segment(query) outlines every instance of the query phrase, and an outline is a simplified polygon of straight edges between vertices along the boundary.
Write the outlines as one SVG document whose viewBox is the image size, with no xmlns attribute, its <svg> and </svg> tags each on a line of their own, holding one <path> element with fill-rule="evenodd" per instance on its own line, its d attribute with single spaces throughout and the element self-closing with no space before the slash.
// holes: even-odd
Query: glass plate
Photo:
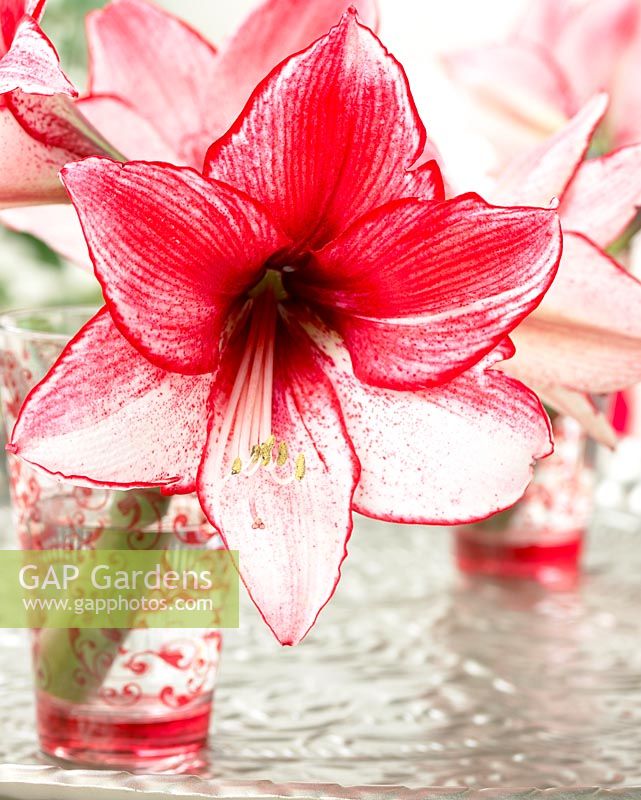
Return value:
<svg viewBox="0 0 641 800">
<path fill-rule="evenodd" d="M 595 520 L 584 577 L 573 591 L 549 592 L 534 584 L 477 582 L 457 576 L 452 567 L 449 530 L 396 526 L 359 519 L 350 544 L 350 554 L 336 596 L 306 640 L 297 648 L 280 649 L 249 604 L 243 606 L 241 630 L 225 632 L 220 686 L 217 692 L 212 744 L 207 765 L 191 777 L 147 776 L 64 770 L 44 765 L 37 752 L 25 633 L 5 631 L 0 638 L 0 765 L 0 796 L 46 798 L 98 796 L 93 786 L 110 789 L 109 800 L 144 790 L 152 796 L 412 798 L 516 798 L 537 796 L 515 791 L 476 794 L 485 787 L 560 788 L 544 798 L 596 798 L 595 790 L 567 787 L 641 787 L 641 521 L 634 516 L 610 513 Z M 641 790 L 624 788 L 602 796 L 641 798 Z M 342 789 L 337 786 L 409 786 L 409 790 Z M 423 787 L 444 787 L 426 794 Z"/>
</svg>

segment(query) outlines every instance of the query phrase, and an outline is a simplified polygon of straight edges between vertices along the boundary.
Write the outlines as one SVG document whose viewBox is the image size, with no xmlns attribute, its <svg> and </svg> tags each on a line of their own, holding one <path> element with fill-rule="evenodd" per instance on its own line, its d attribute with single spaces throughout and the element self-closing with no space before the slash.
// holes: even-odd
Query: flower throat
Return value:
<svg viewBox="0 0 641 800">
<path fill-rule="evenodd" d="M 270 269 L 263 279 L 251 292 L 252 301 L 248 333 L 239 368 L 234 381 L 221 431 L 220 442 L 226 442 L 231 434 L 231 445 L 228 451 L 230 463 L 225 466 L 228 480 L 241 475 L 251 476 L 261 469 L 267 470 L 274 482 L 284 485 L 304 478 L 306 469 L 304 453 L 292 454 L 286 441 L 277 439 L 272 430 L 274 355 L 278 309 L 278 302 L 286 297 L 279 274 Z M 263 527 L 258 518 L 256 527 Z"/>
</svg>

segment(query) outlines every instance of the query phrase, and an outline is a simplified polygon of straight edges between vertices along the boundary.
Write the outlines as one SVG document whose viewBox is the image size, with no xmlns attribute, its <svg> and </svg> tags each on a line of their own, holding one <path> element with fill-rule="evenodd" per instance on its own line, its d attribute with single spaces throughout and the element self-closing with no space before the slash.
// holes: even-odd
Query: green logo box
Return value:
<svg viewBox="0 0 641 800">
<path fill-rule="evenodd" d="M 106 629 L 175 628 L 234 628 L 239 626 L 239 581 L 236 566 L 238 554 L 220 550 L 191 549 L 151 550 L 8 550 L 0 551 L 0 628 L 83 628 Z"/>
</svg>

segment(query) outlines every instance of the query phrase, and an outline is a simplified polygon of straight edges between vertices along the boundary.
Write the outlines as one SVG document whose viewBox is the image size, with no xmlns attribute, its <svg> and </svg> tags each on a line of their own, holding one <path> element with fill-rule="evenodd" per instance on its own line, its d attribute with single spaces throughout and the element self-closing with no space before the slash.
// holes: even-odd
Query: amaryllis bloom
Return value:
<svg viewBox="0 0 641 800">
<path fill-rule="evenodd" d="M 541 398 L 552 406 L 579 419 L 593 437 L 612 445 L 617 441 L 604 415 L 597 412 L 589 395 L 617 391 L 641 382 L 641 283 L 605 252 L 624 231 L 641 205 L 641 144 L 625 147 L 598 158 L 586 159 L 591 140 L 607 109 L 607 96 L 597 95 L 556 135 L 533 151 L 522 156 L 502 171 L 490 196 L 497 203 L 539 206 L 557 197 L 564 234 L 563 255 L 557 277 L 540 306 L 512 334 L 518 353 L 503 368 L 535 389 Z"/>
<path fill-rule="evenodd" d="M 11 451 L 57 476 L 115 487 L 159 485 L 168 493 L 197 491 L 203 509 L 230 549 L 239 551 L 240 573 L 262 615 L 282 643 L 296 643 L 304 636 L 335 589 L 352 527 L 352 510 L 390 521 L 452 523 L 480 518 L 516 502 L 529 482 L 533 460 L 551 452 L 548 421 L 535 394 L 493 367 L 514 353 L 507 335 L 538 304 L 555 275 L 561 251 L 560 225 L 554 210 L 492 207 L 472 193 L 446 202 L 435 162 L 414 169 L 427 140 L 400 65 L 350 10 L 336 28 L 305 51 L 286 60 L 260 84 L 232 128 L 208 150 L 204 177 L 192 169 L 145 162 L 121 164 L 97 157 L 66 166 L 62 176 L 81 221 L 107 305 L 78 334 L 25 404 L 12 436 Z"/>
<path fill-rule="evenodd" d="M 87 16 L 90 77 L 88 94 L 72 106 L 69 101 L 22 95 L 11 104 L 16 120 L 0 121 L 0 167 L 9 166 L 11 171 L 0 170 L 0 207 L 9 208 L 0 217 L 8 226 L 32 233 L 72 260 L 90 264 L 80 226 L 57 175 L 65 164 L 90 155 L 107 155 L 121 159 L 160 160 L 201 170 L 208 145 L 226 131 L 242 109 L 254 87 L 284 58 L 301 50 L 328 31 L 352 0 L 266 0 L 254 10 L 219 52 L 200 33 L 147 0 L 116 0 Z M 376 0 L 353 0 L 365 24 L 376 26 Z M 28 204 L 68 203 L 35 208 L 10 208 Z M 27 192 L 16 176 L 29 175 Z"/>
<path fill-rule="evenodd" d="M 449 55 L 446 60 L 451 76 L 468 89 L 473 100 L 483 112 L 488 133 L 500 147 L 502 155 L 514 154 L 552 135 L 598 91 L 607 91 L 612 99 L 601 133 L 608 145 L 616 147 L 641 141 L 641 91 L 638 77 L 641 72 L 641 1 L 634 0 L 533 0 L 508 41 Z"/>
</svg>

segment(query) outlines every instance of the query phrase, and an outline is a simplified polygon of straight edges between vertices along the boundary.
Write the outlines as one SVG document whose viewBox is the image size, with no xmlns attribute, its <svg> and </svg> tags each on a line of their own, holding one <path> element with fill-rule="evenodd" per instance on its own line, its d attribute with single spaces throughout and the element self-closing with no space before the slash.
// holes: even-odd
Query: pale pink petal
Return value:
<svg viewBox="0 0 641 800">
<path fill-rule="evenodd" d="M 357 377 L 369 383 L 397 388 L 431 386 L 450 379 L 475 363 L 498 344 L 538 303 L 554 278 L 561 252 L 561 236 L 557 214 L 543 210 L 491 207 L 473 194 L 440 204 L 409 200 L 396 201 L 367 215 L 298 270 L 286 275 L 286 284 L 314 304 L 343 336 L 352 356 Z"/>
<path fill-rule="evenodd" d="M 32 17 L 24 16 L 17 26 L 8 51 L 0 59 L 0 94 L 19 89 L 27 92 L 45 95 L 60 93 L 76 96 L 77 92 L 61 70 L 57 53 L 52 44 Z"/>
<path fill-rule="evenodd" d="M 616 433 L 605 414 L 599 410 L 588 395 L 560 386 L 542 386 L 534 385 L 533 388 L 539 397 L 547 406 L 564 415 L 573 417 L 580 423 L 587 434 L 598 442 L 608 447 L 616 447 L 618 440 Z"/>
<path fill-rule="evenodd" d="M 611 108 L 608 117 L 608 132 L 612 138 L 612 144 L 617 147 L 638 143 L 641 139 L 641 82 L 636 78 L 641 72 L 641 36 L 638 32 L 626 53 L 621 53 L 618 70 L 610 89 L 612 95 Z"/>
<path fill-rule="evenodd" d="M 584 102 L 596 92 L 606 90 L 611 86 L 620 64 L 622 53 L 632 40 L 641 20 L 641 6 L 637 0 L 592 0 L 578 7 L 563 29 L 555 48 L 556 57 L 566 73 L 580 102 Z"/>
<path fill-rule="evenodd" d="M 531 478 L 534 459 L 548 455 L 552 449 L 548 420 L 537 397 L 519 383 L 490 368 L 494 360 L 510 356 L 512 349 L 508 341 L 491 356 L 450 383 L 431 389 L 413 392 L 396 391 L 362 384 L 352 373 L 346 352 L 337 341 L 329 343 L 326 336 L 325 349 L 335 365 L 330 374 L 342 408 L 348 432 L 362 465 L 361 477 L 354 500 L 354 509 L 369 516 L 398 522 L 448 524 L 478 520 L 510 506 L 521 497 Z"/>
<path fill-rule="evenodd" d="M 209 125 L 210 141 L 214 141 L 226 132 L 239 114 L 255 87 L 277 65 L 288 57 L 303 50 L 326 33 L 335 25 L 351 4 L 357 9 L 361 22 L 376 30 L 377 12 L 375 0 L 293 0 L 264 0 L 248 17 L 222 50 L 209 89 Z"/>
<path fill-rule="evenodd" d="M 496 184 L 491 193 L 491 198 L 494 202 L 516 205 L 548 206 L 555 198 L 560 200 L 587 152 L 594 132 L 606 112 L 608 103 L 607 95 L 599 94 L 588 103 L 556 134 L 535 149 L 519 157 L 505 167 L 498 176 Z"/>
<path fill-rule="evenodd" d="M 91 65 L 90 93 L 116 96 L 126 101 L 155 128 L 183 163 L 201 169 L 206 147 L 216 138 L 210 131 L 207 118 L 211 112 L 207 96 L 216 77 L 215 67 L 217 60 L 214 48 L 197 32 L 162 9 L 143 0 L 120 0 L 90 14 L 87 27 Z M 238 70 L 242 72 L 243 65 L 238 63 Z"/>
<path fill-rule="evenodd" d="M 68 200 L 66 193 L 58 176 L 60 168 L 69 160 L 73 158 L 73 154 L 60 148 L 50 148 L 31 138 L 22 128 L 7 108 L 0 108 L 0 209 L 23 205 L 30 205 L 48 202 L 64 202 Z"/>
<path fill-rule="evenodd" d="M 207 400 L 211 389 L 212 375 L 194 377 L 168 373 L 151 365 L 117 331 L 108 313 L 103 309 L 74 337 L 48 375 L 29 396 L 16 423 L 9 448 L 12 452 L 52 474 L 68 479 L 124 488 L 161 485 L 171 492 L 193 491 L 197 468 L 206 439 L 207 423 Z"/>
<path fill-rule="evenodd" d="M 311 346 L 300 328 L 293 341 L 277 340 L 272 429 L 277 442 L 286 441 L 289 453 L 289 462 L 273 470 L 261 467 L 253 474 L 231 475 L 234 454 L 228 441 L 220 438 L 231 382 L 235 376 L 235 364 L 223 363 L 211 401 L 214 414 L 210 436 L 198 480 L 200 501 L 212 524 L 218 528 L 228 548 L 238 551 L 240 574 L 264 619 L 282 644 L 295 644 L 303 638 L 335 590 L 352 527 L 351 503 L 359 472 L 358 462 L 346 433 L 338 401 L 329 381 L 310 355 Z M 274 478 L 292 476 L 299 453 L 305 457 L 305 472 L 302 480 L 293 479 L 284 485 Z"/>
<path fill-rule="evenodd" d="M 539 309 L 521 324 L 513 334 L 517 354 L 505 367 L 508 372 L 529 384 L 560 385 L 583 392 L 598 393 L 615 391 L 641 381 L 641 284 L 613 260 L 582 236 L 570 233 L 564 235 L 564 253 L 557 277 Z"/>
<path fill-rule="evenodd" d="M 603 157 L 586 160 L 580 167 L 563 198 L 559 211 L 565 229 L 583 234 L 602 247 L 607 247 L 619 237 L 634 218 L 641 204 L 641 144 L 623 148 Z"/>
<path fill-rule="evenodd" d="M 340 25 L 306 51 L 286 61 L 259 86 L 233 128 L 208 150 L 205 174 L 233 185 L 265 204 L 281 227 L 303 248 L 319 247 L 334 237 L 365 212 L 392 199 L 415 191 L 414 179 L 407 171 L 423 153 L 426 138 L 403 71 L 370 30 L 359 24 L 353 11 L 343 16 Z"/>
<path fill-rule="evenodd" d="M 41 206 L 37 205 L 6 209 L 0 212 L 0 221 L 12 230 L 24 233 L 28 233 L 44 242 L 61 256 L 72 261 L 87 270 L 92 270 L 92 265 L 84 236 L 76 211 L 72 205 L 61 198 L 59 202 Z M 64 199 L 68 199 L 63 189 Z"/>
<path fill-rule="evenodd" d="M 63 181 L 77 210 L 102 290 L 115 322 L 123 334 L 157 366 L 188 374 L 213 371 L 219 359 L 218 342 L 230 311 L 237 297 L 258 281 L 267 258 L 287 243 L 252 199 L 224 185 L 211 183 L 189 168 L 139 162 L 120 164 L 104 159 L 89 159 L 66 166 L 62 173 Z"/>
<path fill-rule="evenodd" d="M 565 25 L 570 17 L 572 10 L 571 0 L 535 0 L 528 3 L 524 12 L 514 29 L 513 34 L 515 39 L 525 39 L 547 48 L 553 48 L 563 30 Z"/>
<path fill-rule="evenodd" d="M 89 96 L 76 102 L 76 106 L 93 127 L 99 131 L 128 160 L 162 161 L 170 163 L 178 163 L 179 157 L 156 129 L 132 107 L 118 98 L 105 96 Z"/>
<path fill-rule="evenodd" d="M 506 161 L 548 137 L 562 127 L 574 111 L 576 103 L 560 68 L 547 51 L 522 41 L 470 50 L 448 55 L 445 59 L 445 66 L 452 79 L 466 91 L 477 113 L 478 124 L 498 147 L 502 161 Z"/>
</svg>

